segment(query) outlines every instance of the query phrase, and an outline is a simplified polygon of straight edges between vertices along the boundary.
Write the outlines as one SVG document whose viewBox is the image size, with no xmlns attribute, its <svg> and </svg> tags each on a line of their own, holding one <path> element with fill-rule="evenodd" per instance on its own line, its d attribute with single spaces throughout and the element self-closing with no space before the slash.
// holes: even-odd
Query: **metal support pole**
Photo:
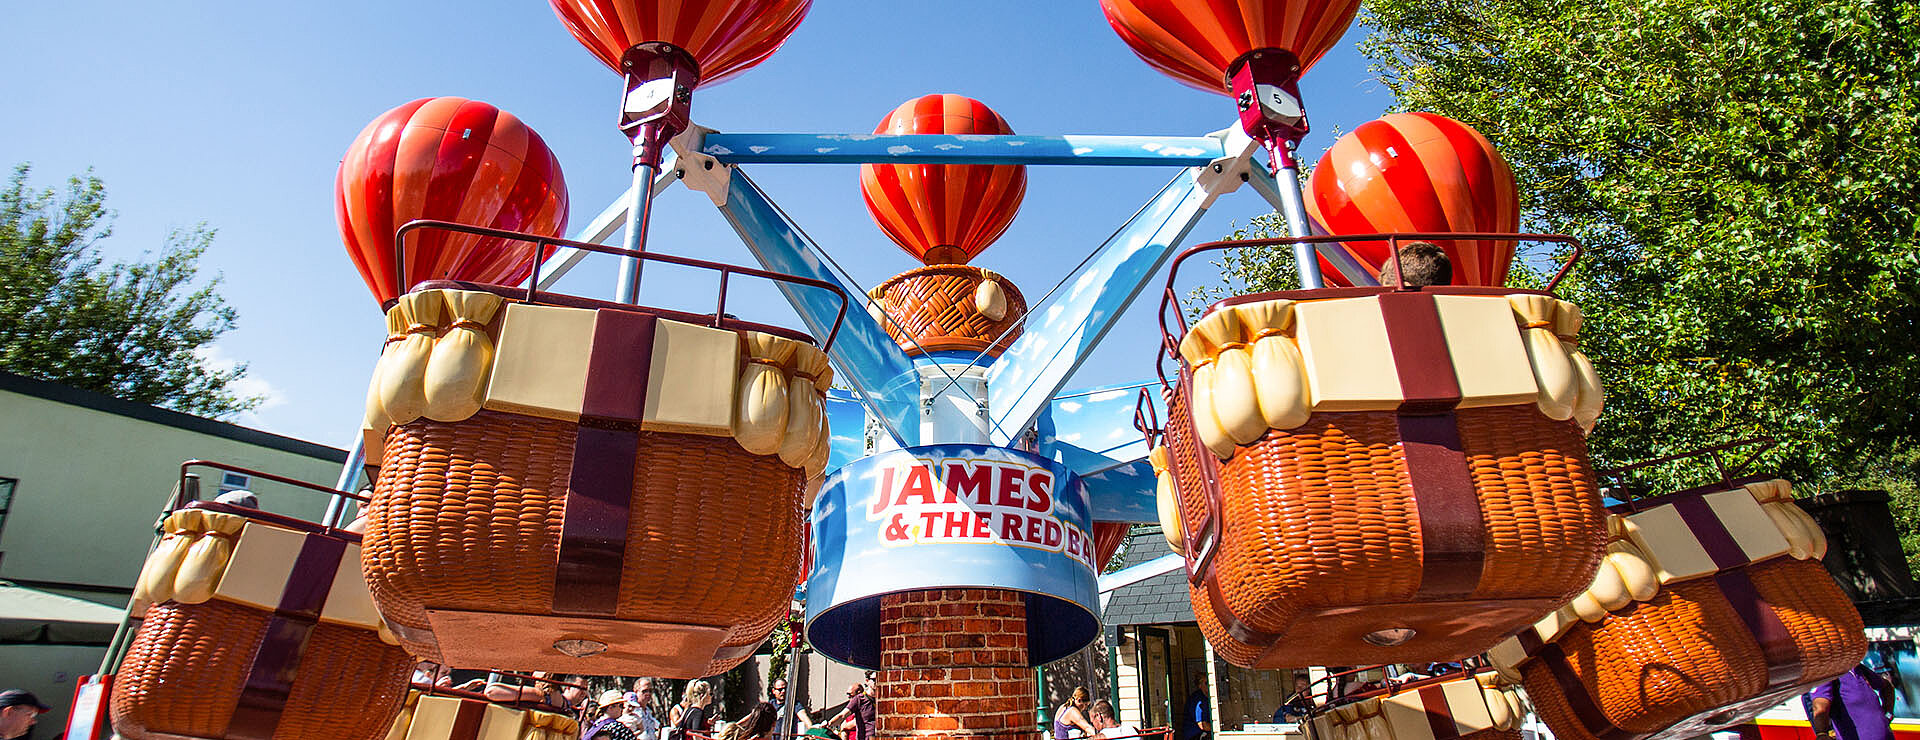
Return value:
<svg viewBox="0 0 1920 740">
<path fill-rule="evenodd" d="M 1297 237 L 1312 236 L 1302 195 L 1297 162 L 1294 156 L 1295 141 L 1275 141 L 1269 151 L 1283 204 L 1283 214 L 1286 219 L 1290 236 Z M 1302 289 L 1319 289 L 1324 287 L 1315 245 L 1300 243 L 1293 246 Z"/>
<path fill-rule="evenodd" d="M 132 609 L 133 602 L 130 594 L 128 604 L 104 655 L 98 671 L 98 675 L 111 675 L 117 667 L 131 639 L 132 623 L 137 618 Z M 188 472 L 169 497 L 167 506 L 163 507 L 160 519 L 156 523 L 156 532 L 145 552 L 149 558 L 163 538 L 160 528 L 174 507 L 199 498 L 199 475 Z"/>
<path fill-rule="evenodd" d="M 348 456 L 334 489 L 344 491 L 354 491 L 354 486 L 358 483 L 364 469 L 364 437 L 356 433 L 356 439 L 349 452 Z M 321 521 L 322 526 L 339 527 L 345 518 L 350 500 L 343 496 L 335 495 L 330 497 L 327 507 Z"/>
<path fill-rule="evenodd" d="M 1050 723 L 1052 719 L 1052 710 L 1047 691 L 1047 669 L 1045 665 L 1035 667 L 1036 701 L 1036 718 L 1039 729 L 1043 732 L 1048 732 Z"/>
<path fill-rule="evenodd" d="M 635 251 L 644 251 L 651 210 L 651 203 L 655 180 L 659 173 L 657 168 L 641 161 L 643 146 L 636 145 L 632 187 L 630 191 L 632 199 L 628 206 L 623 248 Z M 634 256 L 621 256 L 615 296 L 615 302 L 629 305 L 637 303 L 642 276 L 642 260 Z"/>
<path fill-rule="evenodd" d="M 786 697 L 781 710 L 776 738 L 790 738 L 799 734 L 794 732 L 795 707 L 799 690 L 797 684 L 800 658 L 802 623 L 798 620 L 790 617 L 789 624 L 790 639 L 787 672 L 788 687 Z"/>
</svg>

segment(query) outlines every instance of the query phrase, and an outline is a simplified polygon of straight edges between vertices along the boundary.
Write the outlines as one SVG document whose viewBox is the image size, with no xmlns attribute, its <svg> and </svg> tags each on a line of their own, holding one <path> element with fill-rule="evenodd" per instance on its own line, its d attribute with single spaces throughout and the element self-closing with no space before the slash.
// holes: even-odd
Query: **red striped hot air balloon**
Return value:
<svg viewBox="0 0 1920 740">
<path fill-rule="evenodd" d="M 1225 77 L 1230 66 L 1243 55 L 1262 49 L 1283 49 L 1297 57 L 1302 72 L 1320 59 L 1344 35 L 1360 5 L 1360 0 L 1101 0 L 1102 9 L 1113 28 L 1146 63 L 1186 84 L 1210 92 L 1229 93 Z"/>
<path fill-rule="evenodd" d="M 718 83 L 753 66 L 771 55 L 795 30 L 811 6 L 810 0 L 550 0 L 551 7 L 576 39 L 613 70 L 622 72 L 622 57 L 631 47 L 648 42 L 665 42 L 685 51 L 697 64 L 700 83 Z"/>
<path fill-rule="evenodd" d="M 339 167 L 336 182 L 336 216 L 348 253 L 376 298 L 385 306 L 419 281 L 453 279 L 514 285 L 528 277 L 533 266 L 533 250 L 526 244 L 430 230 L 408 234 L 406 285 L 397 284 L 394 243 L 396 229 L 414 219 L 432 219 L 553 236 L 563 236 L 568 217 L 568 198 L 560 165 L 541 138 L 518 118 L 486 103 L 455 97 L 418 99 L 386 112 L 370 123 L 349 147 Z"/>
<path fill-rule="evenodd" d="M 1320 159 L 1309 186 L 1308 208 L 1311 218 L 1324 232 L 1333 236 L 1388 232 L 1515 232 L 1520 215 L 1512 170 L 1484 136 L 1462 123 L 1431 113 L 1401 113 L 1363 124 L 1342 138 Z M 1511 241 L 1453 240 L 1439 242 L 1451 259 L 1454 285 L 1503 286 L 1516 246 Z M 1386 261 L 1389 247 L 1383 240 L 1338 245 L 1376 274 Z M 1323 261 L 1323 271 L 1333 282 L 1347 283 Z"/>
<path fill-rule="evenodd" d="M 1013 165 L 868 164 L 861 167 L 862 194 L 872 218 L 893 241 L 926 264 L 964 264 L 992 244 L 1009 226 L 1020 206 L 1026 186 L 1025 166 Z M 905 102 L 880 121 L 875 134 L 961 134 L 1006 135 L 1014 132 L 1002 118 L 981 102 L 956 94 L 931 94 Z"/>
</svg>

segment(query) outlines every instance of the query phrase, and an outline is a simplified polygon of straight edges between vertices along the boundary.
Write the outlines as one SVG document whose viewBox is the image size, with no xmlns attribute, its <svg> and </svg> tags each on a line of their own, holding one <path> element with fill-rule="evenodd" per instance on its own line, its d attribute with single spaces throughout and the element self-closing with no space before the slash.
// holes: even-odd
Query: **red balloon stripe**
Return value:
<svg viewBox="0 0 1920 740">
<path fill-rule="evenodd" d="M 1375 206 L 1390 205 L 1396 208 L 1410 228 L 1417 229 L 1419 224 L 1442 224 L 1452 227 L 1434 189 L 1425 161 L 1394 125 L 1375 121 L 1364 124 L 1354 130 L 1353 134 L 1371 156 L 1376 172 L 1391 193 L 1392 200 L 1361 204 Z M 1384 264 L 1388 244 L 1375 242 L 1364 244 L 1373 257 L 1368 264 Z"/>
<path fill-rule="evenodd" d="M 1309 214 L 1322 230 L 1333 235 L 1391 232 L 1511 232 L 1518 228 L 1518 202 L 1511 172 L 1486 139 L 1462 124 L 1433 114 L 1394 114 L 1360 126 L 1337 142 L 1321 159 L 1310 187 Z M 1503 285 L 1513 255 L 1514 243 L 1486 240 L 1450 240 L 1438 242 L 1451 256 L 1455 285 Z M 1389 256 L 1386 242 L 1353 242 L 1340 246 L 1376 274 Z M 1333 284 L 1347 284 L 1324 259 L 1321 267 Z"/>
<path fill-rule="evenodd" d="M 1519 220 L 1517 190 L 1512 173 L 1504 159 L 1498 156 L 1489 141 L 1472 129 L 1436 115 L 1422 113 L 1416 114 L 1433 122 L 1445 135 L 1453 151 L 1459 153 L 1465 176 L 1467 193 L 1486 193 L 1487 197 L 1473 199 L 1476 210 L 1474 224 L 1508 224 L 1506 230 L 1517 230 Z M 1482 286 L 1503 284 L 1517 245 L 1511 242 L 1475 242 L 1476 248 L 1462 251 L 1484 256 L 1475 277 Z"/>
<path fill-rule="evenodd" d="M 528 223 L 564 223 L 565 197 L 554 197 L 553 184 L 561 180 L 558 161 L 541 139 L 514 118 L 512 124 L 525 134 L 517 140 L 522 156 L 511 161 L 512 171 L 510 185 L 495 191 L 504 195 L 473 198 L 463 215 L 465 222 Z M 488 239 L 479 241 L 464 262 L 454 268 L 460 274 L 504 275 L 497 283 L 518 284 L 531 274 L 532 263 L 527 258 L 534 252 L 529 244 Z M 541 259 L 551 254 L 552 248 L 542 252 Z M 513 148 L 501 147 L 501 153 L 511 152 Z"/>
<path fill-rule="evenodd" d="M 1294 53 L 1301 60 L 1303 69 L 1310 68 L 1333 47 L 1351 24 L 1360 0 L 1102 0 L 1103 12 L 1118 35 L 1148 64 L 1181 82 L 1209 92 L 1226 93 L 1225 70 L 1239 56 L 1259 48 L 1282 48 Z"/>
<path fill-rule="evenodd" d="M 351 219 L 341 223 L 355 225 L 348 241 L 356 263 L 376 295 L 388 300 L 401 292 L 390 269 L 380 269 L 375 266 L 392 264 L 392 254 L 365 256 L 362 248 L 353 248 L 356 244 L 371 249 L 384 242 L 391 245 L 396 227 L 390 207 L 393 189 L 394 169 L 401 132 L 409 118 L 433 99 L 422 99 L 401 106 L 370 123 L 355 142 L 340 169 L 337 192 L 347 194 L 351 185 L 346 179 L 350 173 L 364 172 L 357 193 L 339 198 Z"/>
<path fill-rule="evenodd" d="M 410 126 L 408 130 L 421 135 L 437 135 L 439 143 L 419 209 L 423 217 L 459 220 L 461 207 L 480 167 L 482 155 L 486 155 L 497 110 L 487 104 L 468 101 L 455 110 L 445 129 L 437 131 Z M 414 245 L 406 252 L 409 262 L 408 276 L 437 276 L 454 274 L 454 268 L 465 256 L 443 248 L 450 237 L 459 236 L 444 231 L 430 230 L 417 233 Z"/>
<path fill-rule="evenodd" d="M 748 69 L 772 54 L 797 27 L 810 7 L 810 0 L 550 0 L 551 6 L 570 32 L 605 64 L 618 72 L 620 56 L 631 46 L 650 41 L 668 42 L 688 52 L 699 64 L 702 85 L 720 82 Z"/>
<path fill-rule="evenodd" d="M 926 262 L 966 262 L 1003 234 L 1017 211 L 1025 190 L 1025 168 L 1012 165 L 914 165 L 863 165 L 861 172 L 863 197 L 878 227 L 905 250 Z M 957 95 L 929 95 L 904 103 L 882 120 L 875 133 L 908 134 L 1009 134 L 1013 131 L 999 115 L 977 101 Z"/>
<path fill-rule="evenodd" d="M 568 200 L 559 164 L 539 136 L 517 118 L 484 103 L 457 98 L 433 98 L 408 103 L 374 120 L 348 150 L 337 178 L 336 212 L 352 259 L 382 304 L 410 287 L 394 284 L 394 230 L 412 219 L 434 219 L 555 236 L 564 234 Z M 510 284 L 521 282 L 532 271 L 532 249 L 526 244 L 425 230 L 409 236 L 407 276 L 410 283 L 443 278 Z"/>
</svg>

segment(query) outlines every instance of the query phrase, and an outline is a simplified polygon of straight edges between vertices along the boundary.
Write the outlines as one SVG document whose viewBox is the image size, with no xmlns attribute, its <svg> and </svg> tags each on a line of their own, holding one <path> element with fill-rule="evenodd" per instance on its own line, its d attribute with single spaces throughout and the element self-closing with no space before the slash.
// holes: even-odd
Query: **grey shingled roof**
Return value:
<svg viewBox="0 0 1920 740">
<path fill-rule="evenodd" d="M 1144 580 L 1115 590 L 1109 598 L 1101 616 L 1107 626 L 1194 623 L 1196 619 L 1192 611 L 1185 582 L 1186 572 L 1180 569 Z M 1136 565 L 1172 553 L 1158 527 L 1139 527 L 1129 538 L 1126 555 L 1126 565 Z"/>
</svg>

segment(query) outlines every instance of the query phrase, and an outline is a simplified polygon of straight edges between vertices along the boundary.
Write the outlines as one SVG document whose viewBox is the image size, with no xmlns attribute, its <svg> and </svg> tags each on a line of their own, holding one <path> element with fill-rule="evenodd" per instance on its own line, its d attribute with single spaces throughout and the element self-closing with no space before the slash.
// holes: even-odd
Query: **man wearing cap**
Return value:
<svg viewBox="0 0 1920 740">
<path fill-rule="evenodd" d="M 635 734 L 619 719 L 627 713 L 627 705 L 624 693 L 616 689 L 603 692 L 598 701 L 598 716 L 583 734 L 581 740 L 636 740 Z"/>
<path fill-rule="evenodd" d="M 26 736 L 40 716 L 52 708 L 40 702 L 33 693 L 19 689 L 11 689 L 0 692 L 0 740 L 12 740 Z"/>
</svg>

